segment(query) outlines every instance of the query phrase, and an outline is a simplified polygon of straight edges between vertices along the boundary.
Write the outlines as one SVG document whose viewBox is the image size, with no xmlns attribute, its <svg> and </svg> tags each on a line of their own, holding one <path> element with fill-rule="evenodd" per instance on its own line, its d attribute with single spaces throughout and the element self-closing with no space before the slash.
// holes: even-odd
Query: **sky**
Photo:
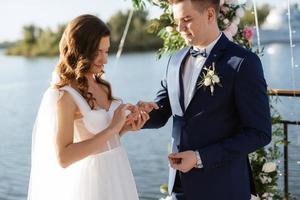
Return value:
<svg viewBox="0 0 300 200">
<path fill-rule="evenodd" d="M 32 24 L 45 28 L 47 27 L 54 28 L 59 24 L 64 24 L 81 14 L 92 14 L 96 15 L 106 22 L 114 13 L 120 10 L 125 11 L 132 8 L 132 4 L 131 0 L 0 0 L 0 42 L 7 41 L 12 41 L 21 38 L 22 32 L 22 26 Z M 162 11 L 158 8 L 154 6 L 148 6 L 149 12 L 151 18 L 159 16 Z M 278 5 L 289 0 L 257 0 L 257 4 L 269 3 L 273 5 Z M 296 2 L 300 4 L 300 0 L 292 0 L 292 2 Z"/>
</svg>

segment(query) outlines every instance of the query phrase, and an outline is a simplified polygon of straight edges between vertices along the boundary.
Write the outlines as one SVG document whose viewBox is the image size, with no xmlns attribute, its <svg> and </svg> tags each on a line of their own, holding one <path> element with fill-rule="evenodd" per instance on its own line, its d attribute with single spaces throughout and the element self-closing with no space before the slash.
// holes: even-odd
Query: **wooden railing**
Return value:
<svg viewBox="0 0 300 200">
<path fill-rule="evenodd" d="M 300 90 L 289 90 L 275 89 L 271 89 L 268 91 L 269 95 L 274 96 L 281 96 L 296 97 L 300 97 Z"/>
<path fill-rule="evenodd" d="M 280 120 L 279 123 L 282 124 L 283 124 L 284 136 L 284 195 L 285 199 L 288 199 L 289 198 L 289 194 L 288 175 L 288 142 L 288 125 L 300 125 L 300 121 L 294 121 L 284 120 Z M 272 89 L 268 91 L 268 94 L 271 96 L 275 96 L 294 97 L 300 97 L 300 90 L 288 90 L 276 89 Z"/>
</svg>

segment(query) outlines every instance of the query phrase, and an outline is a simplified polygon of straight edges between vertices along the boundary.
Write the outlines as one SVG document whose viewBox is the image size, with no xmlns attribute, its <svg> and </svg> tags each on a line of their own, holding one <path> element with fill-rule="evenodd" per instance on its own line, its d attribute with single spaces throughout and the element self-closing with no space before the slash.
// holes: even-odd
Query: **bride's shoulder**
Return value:
<svg viewBox="0 0 300 200">
<path fill-rule="evenodd" d="M 66 90 L 59 89 L 59 96 L 60 96 L 57 102 L 57 108 L 60 109 L 67 110 L 65 109 L 76 110 L 76 101 L 75 103 L 74 99 L 70 93 L 65 91 Z"/>
</svg>

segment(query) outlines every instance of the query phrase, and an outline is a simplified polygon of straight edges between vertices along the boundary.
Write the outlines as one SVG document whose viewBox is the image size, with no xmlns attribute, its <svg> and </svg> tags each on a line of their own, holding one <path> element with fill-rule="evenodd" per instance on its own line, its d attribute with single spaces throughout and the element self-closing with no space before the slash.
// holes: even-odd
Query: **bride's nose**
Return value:
<svg viewBox="0 0 300 200">
<path fill-rule="evenodd" d="M 107 64 L 108 60 L 108 56 L 109 55 L 105 54 L 101 57 L 101 63 L 103 64 Z"/>
</svg>

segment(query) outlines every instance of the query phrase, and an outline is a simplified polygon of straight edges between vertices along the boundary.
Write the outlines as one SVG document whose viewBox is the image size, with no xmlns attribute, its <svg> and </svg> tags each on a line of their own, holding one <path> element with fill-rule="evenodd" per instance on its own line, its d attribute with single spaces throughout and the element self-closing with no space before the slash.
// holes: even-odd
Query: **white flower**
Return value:
<svg viewBox="0 0 300 200">
<path fill-rule="evenodd" d="M 219 77 L 217 75 L 213 75 L 212 77 L 212 81 L 215 83 L 219 83 L 220 81 Z"/>
<path fill-rule="evenodd" d="M 227 18 L 223 20 L 223 22 L 226 26 L 229 22 L 229 21 Z"/>
<path fill-rule="evenodd" d="M 233 23 L 237 25 L 239 25 L 240 22 L 240 18 L 239 17 L 235 17 L 232 22 Z"/>
<path fill-rule="evenodd" d="M 259 196 L 257 196 L 251 195 L 251 200 L 260 200 Z"/>
<path fill-rule="evenodd" d="M 211 96 L 214 96 L 214 87 L 216 84 L 221 87 L 222 87 L 222 84 L 220 82 L 220 78 L 217 73 L 215 69 L 215 63 L 213 63 L 211 64 L 213 65 L 208 68 L 204 67 L 204 70 L 208 71 L 206 72 L 208 73 L 203 73 L 203 77 L 199 84 L 198 82 L 197 85 L 200 87 L 204 86 L 204 89 L 209 86 L 211 94 Z"/>
<path fill-rule="evenodd" d="M 265 157 L 260 157 L 259 160 L 261 162 L 266 162 L 267 161 Z"/>
<path fill-rule="evenodd" d="M 245 14 L 244 9 L 241 7 L 237 9 L 236 12 L 236 16 L 239 16 L 237 17 L 242 18 Z"/>
<path fill-rule="evenodd" d="M 270 177 L 268 177 L 268 182 L 271 183 L 272 182 L 272 178 Z"/>
<path fill-rule="evenodd" d="M 206 86 L 210 86 L 212 82 L 210 78 L 208 76 L 206 79 L 205 77 L 204 84 Z"/>
<path fill-rule="evenodd" d="M 168 196 L 164 198 L 160 198 L 159 200 L 172 200 L 172 196 Z"/>
<path fill-rule="evenodd" d="M 225 3 L 230 5 L 231 4 L 238 4 L 238 0 L 225 0 Z"/>
<path fill-rule="evenodd" d="M 175 29 L 171 26 L 167 26 L 166 29 L 166 30 L 168 33 L 172 33 L 174 30 Z"/>
<path fill-rule="evenodd" d="M 246 10 L 250 10 L 252 7 L 252 0 L 247 0 L 245 4 L 245 6 Z"/>
<path fill-rule="evenodd" d="M 261 196 L 264 198 L 268 197 L 270 195 L 266 192 Z"/>
<path fill-rule="evenodd" d="M 269 163 L 265 163 L 262 168 L 262 171 L 268 173 L 270 173 L 276 170 L 276 167 L 277 169 L 276 163 L 272 162 L 267 162 Z"/>
<path fill-rule="evenodd" d="M 251 160 L 256 161 L 258 158 L 258 154 L 255 152 L 251 153 L 250 156 Z"/>
<path fill-rule="evenodd" d="M 208 70 L 208 73 L 206 73 L 210 76 L 213 76 L 214 75 L 214 71 L 212 70 Z"/>
<path fill-rule="evenodd" d="M 268 183 L 268 177 L 267 177 L 263 175 L 264 176 L 261 176 L 259 177 L 262 183 L 264 184 Z"/>
<path fill-rule="evenodd" d="M 232 36 L 232 37 L 236 35 L 238 30 L 238 26 L 236 24 L 232 23 L 231 23 L 229 27 L 226 27 L 228 28 L 224 31 L 227 31 L 231 33 L 230 35 Z"/>
<path fill-rule="evenodd" d="M 231 41 L 233 41 L 233 37 L 231 32 L 227 29 L 223 31 L 223 32 L 227 38 Z"/>
</svg>

